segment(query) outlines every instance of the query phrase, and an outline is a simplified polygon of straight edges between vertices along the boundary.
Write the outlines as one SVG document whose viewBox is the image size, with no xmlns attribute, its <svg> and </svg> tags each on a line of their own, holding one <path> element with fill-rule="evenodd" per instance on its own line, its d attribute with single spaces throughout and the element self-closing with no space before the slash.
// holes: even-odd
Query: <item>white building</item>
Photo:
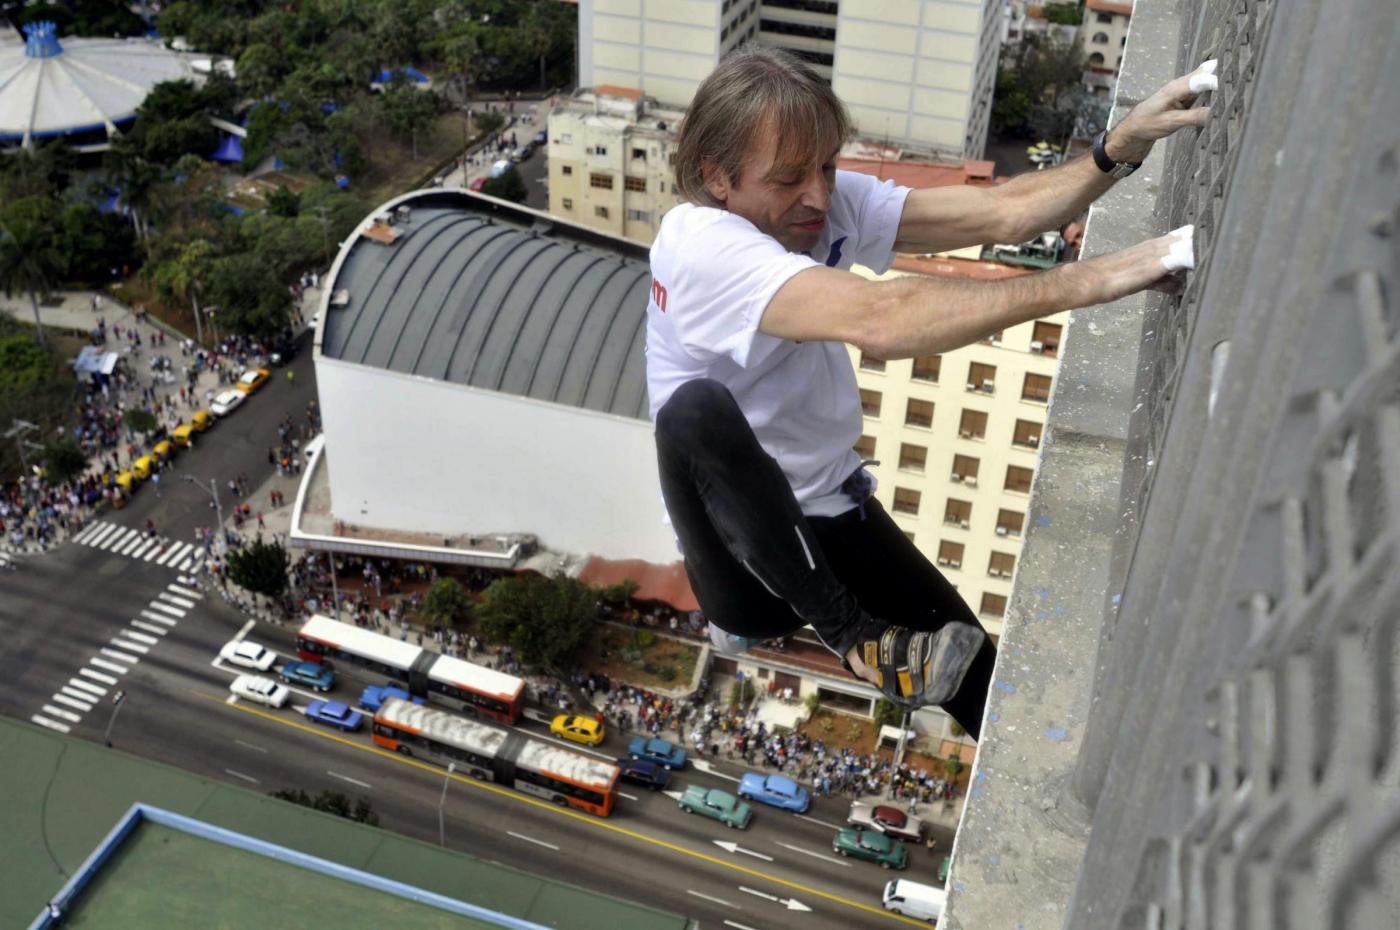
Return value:
<svg viewBox="0 0 1400 930">
<path fill-rule="evenodd" d="M 985 146 L 1001 31 L 1001 5 L 993 0 L 646 0 L 579 0 L 579 86 L 614 85 L 637 88 L 649 96 L 687 106 L 699 84 L 726 53 L 746 41 L 758 41 L 794 52 L 826 77 L 851 110 L 860 134 L 944 154 L 979 158 Z"/>
<path fill-rule="evenodd" d="M 1112 0 L 1086 0 L 1083 17 L 1078 36 L 1079 47 L 1088 60 L 1088 69 L 1085 73 L 1085 86 L 1100 96 L 1110 96 L 1115 88 L 1117 76 L 1122 63 L 1133 6 L 1132 2 L 1116 2 Z"/>
</svg>

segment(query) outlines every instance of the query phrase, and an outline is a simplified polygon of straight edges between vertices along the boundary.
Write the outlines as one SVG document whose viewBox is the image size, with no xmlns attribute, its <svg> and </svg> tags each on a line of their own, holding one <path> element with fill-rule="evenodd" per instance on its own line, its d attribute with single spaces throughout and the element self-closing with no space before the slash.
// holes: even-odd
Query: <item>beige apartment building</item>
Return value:
<svg viewBox="0 0 1400 930">
<path fill-rule="evenodd" d="M 1068 311 L 1008 329 L 981 343 L 937 356 L 884 362 L 851 351 L 865 413 L 865 428 L 857 449 L 863 457 L 881 462 L 870 469 L 878 481 L 877 497 L 919 549 L 942 570 L 990 632 L 999 639 L 1020 545 L 1064 325 Z M 923 273 L 920 267 L 949 276 L 964 277 L 1016 273 L 990 263 L 951 258 L 918 260 L 901 257 L 884 278 Z M 856 271 L 874 279 L 873 272 L 857 266 Z"/>
<path fill-rule="evenodd" d="M 1081 50 L 1088 60 L 1088 70 L 1085 77 L 1086 86 L 1104 97 L 1112 94 L 1122 61 L 1133 8 L 1132 2 L 1118 2 L 1114 0 L 1086 0 L 1078 36 L 1078 42 Z"/>
<path fill-rule="evenodd" d="M 607 84 L 638 88 L 650 96 L 687 106 L 700 82 L 727 52 L 749 40 L 792 50 L 828 79 L 849 106 L 860 134 L 931 153 L 980 158 L 985 146 L 1001 31 L 1000 5 L 992 0 L 593 0 L 579 0 L 579 87 Z"/>
<path fill-rule="evenodd" d="M 660 104 L 635 89 L 605 85 L 580 90 L 557 104 L 548 117 L 549 211 L 553 215 L 647 244 L 653 241 L 665 211 L 679 202 L 671 167 L 682 110 Z"/>
</svg>

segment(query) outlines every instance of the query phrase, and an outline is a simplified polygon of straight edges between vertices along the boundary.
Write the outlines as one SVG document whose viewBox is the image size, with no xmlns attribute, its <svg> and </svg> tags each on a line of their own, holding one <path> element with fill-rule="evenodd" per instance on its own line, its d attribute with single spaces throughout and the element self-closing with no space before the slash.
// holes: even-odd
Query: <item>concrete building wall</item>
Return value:
<svg viewBox="0 0 1400 930">
<path fill-rule="evenodd" d="M 334 517 L 360 526 L 448 533 L 532 533 L 551 549 L 616 558 L 640 558 L 660 563 L 675 561 L 679 555 L 671 529 L 664 522 L 651 424 L 643 421 L 552 404 L 320 357 L 315 364 L 327 444 L 334 452 L 328 461 Z"/>
<path fill-rule="evenodd" d="M 725 48 L 720 36 L 733 16 L 716 0 L 579 0 L 579 87 L 607 84 L 639 88 L 658 98 L 687 105 L 700 81 L 712 70 Z"/>
<path fill-rule="evenodd" d="M 1122 62 L 1131 16 L 1121 13 L 1095 9 L 1090 4 L 1084 11 L 1078 34 L 1078 42 L 1086 58 L 1091 58 L 1091 67 L 1109 69 L 1116 76 Z M 1102 62 L 1094 62 L 1091 57 L 1096 54 L 1102 55 Z"/>
</svg>

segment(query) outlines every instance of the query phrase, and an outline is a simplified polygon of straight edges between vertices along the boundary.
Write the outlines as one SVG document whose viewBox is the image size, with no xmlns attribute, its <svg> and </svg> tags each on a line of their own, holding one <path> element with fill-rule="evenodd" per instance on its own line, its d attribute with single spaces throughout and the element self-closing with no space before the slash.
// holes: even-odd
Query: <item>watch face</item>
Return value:
<svg viewBox="0 0 1400 930">
<path fill-rule="evenodd" d="M 1110 175 L 1116 179 L 1121 179 L 1127 177 L 1136 171 L 1139 166 L 1135 164 L 1127 163 L 1118 163 Z"/>
</svg>

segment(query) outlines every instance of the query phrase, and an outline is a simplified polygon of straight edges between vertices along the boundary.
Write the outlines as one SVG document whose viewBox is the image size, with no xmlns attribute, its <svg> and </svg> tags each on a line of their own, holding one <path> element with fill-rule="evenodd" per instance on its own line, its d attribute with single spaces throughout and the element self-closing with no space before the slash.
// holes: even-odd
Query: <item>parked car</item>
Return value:
<svg viewBox="0 0 1400 930">
<path fill-rule="evenodd" d="M 226 416 L 239 406 L 245 399 L 247 395 L 237 390 L 227 390 L 217 394 L 211 404 L 210 409 L 213 414 L 218 417 Z"/>
<path fill-rule="evenodd" d="M 544 145 L 547 141 L 547 130 L 540 130 L 535 136 L 533 141 L 537 146 Z"/>
<path fill-rule="evenodd" d="M 872 804 L 858 801 L 852 804 L 847 820 L 848 823 L 862 829 L 872 829 L 898 839 L 916 843 L 922 842 L 924 825 L 921 819 L 893 806 Z"/>
<path fill-rule="evenodd" d="M 520 163 L 526 161 L 533 155 L 534 149 L 534 143 L 528 142 L 510 154 L 510 160 L 515 163 Z"/>
<path fill-rule="evenodd" d="M 229 687 L 231 692 L 241 698 L 258 703 L 280 708 L 286 704 L 290 696 L 290 692 L 288 688 L 266 677 L 250 675 L 239 675 L 231 682 Z"/>
<path fill-rule="evenodd" d="M 940 864 L 938 875 L 938 880 L 945 885 L 946 885 L 951 867 L 951 855 L 944 858 Z"/>
<path fill-rule="evenodd" d="M 224 645 L 220 652 L 220 658 L 232 665 L 259 671 L 267 671 L 277 659 L 275 653 L 263 646 L 250 640 L 234 640 Z"/>
<path fill-rule="evenodd" d="M 315 699 L 309 703 L 305 711 L 305 716 L 311 721 L 338 728 L 347 732 L 358 731 L 362 724 L 364 715 L 341 702 L 323 699 Z"/>
<path fill-rule="evenodd" d="M 425 704 L 424 697 L 411 696 L 409 692 L 398 686 L 387 684 L 382 686 L 367 686 L 362 693 L 359 702 L 359 707 L 373 713 L 377 713 L 384 701 L 392 697 L 410 701 L 420 705 Z"/>
<path fill-rule="evenodd" d="M 487 177 L 478 177 L 471 180 L 468 186 L 469 190 L 480 192 L 486 183 Z"/>
<path fill-rule="evenodd" d="M 617 760 L 621 779 L 625 781 L 655 790 L 665 789 L 669 784 L 671 776 L 668 770 L 650 761 L 626 758 Z"/>
<path fill-rule="evenodd" d="M 193 412 L 191 419 L 191 425 L 196 432 L 203 432 L 210 428 L 213 424 L 213 418 L 209 412 L 201 410 Z"/>
<path fill-rule="evenodd" d="M 904 879 L 896 879 L 887 883 L 882 896 L 882 902 L 887 910 L 895 914 L 910 916 L 933 922 L 940 918 L 946 899 L 946 891 L 941 888 Z"/>
<path fill-rule="evenodd" d="M 244 372 L 235 386 L 236 390 L 245 394 L 252 394 L 261 388 L 270 378 L 270 370 L 265 368 L 248 369 Z"/>
<path fill-rule="evenodd" d="M 512 168 L 513 164 L 508 158 L 498 160 L 492 164 L 489 173 L 490 177 L 495 178 L 500 177 Z"/>
<path fill-rule="evenodd" d="M 153 455 L 142 455 L 134 461 L 131 468 L 131 472 L 134 477 L 139 480 L 147 480 L 157 467 L 157 461 Z"/>
<path fill-rule="evenodd" d="M 554 717 L 550 726 L 550 733 L 571 741 L 587 745 L 599 745 L 605 737 L 604 726 L 595 717 L 561 714 Z"/>
<path fill-rule="evenodd" d="M 283 664 L 277 671 L 278 677 L 286 682 L 304 685 L 322 693 L 329 692 L 334 686 L 335 674 L 332 669 L 318 663 L 306 661 L 294 661 Z"/>
<path fill-rule="evenodd" d="M 282 366 L 290 363 L 298 353 L 298 343 L 294 336 L 289 333 L 283 333 L 274 340 L 268 360 L 275 366 Z"/>
<path fill-rule="evenodd" d="M 628 753 L 630 758 L 650 761 L 667 769 L 678 770 L 684 767 L 687 756 L 686 750 L 662 739 L 649 739 L 642 737 L 635 737 L 629 742 Z"/>
<path fill-rule="evenodd" d="M 731 828 L 746 829 L 752 821 L 752 807 L 725 791 L 718 789 L 707 789 L 701 786 L 689 786 L 678 803 L 680 808 L 687 813 L 698 813 L 719 821 Z"/>
<path fill-rule="evenodd" d="M 808 790 L 790 778 L 779 774 L 772 774 L 765 776 L 761 773 L 749 772 L 742 776 L 738 791 L 739 797 L 748 800 L 756 800 L 769 805 L 801 813 L 806 812 L 810 806 L 810 798 Z"/>
<path fill-rule="evenodd" d="M 162 439 L 153 446 L 153 453 L 157 459 L 163 461 L 173 459 L 176 453 L 176 444 L 169 439 Z"/>
<path fill-rule="evenodd" d="M 192 443 L 194 428 L 191 424 L 183 423 L 179 423 L 172 432 L 172 438 L 175 444 L 182 447 L 189 447 Z"/>
<path fill-rule="evenodd" d="M 872 830 L 860 830 L 849 827 L 839 830 L 833 841 L 833 851 L 844 857 L 853 856 L 877 862 L 884 868 L 903 869 L 907 867 L 908 854 L 904 843 Z"/>
</svg>

